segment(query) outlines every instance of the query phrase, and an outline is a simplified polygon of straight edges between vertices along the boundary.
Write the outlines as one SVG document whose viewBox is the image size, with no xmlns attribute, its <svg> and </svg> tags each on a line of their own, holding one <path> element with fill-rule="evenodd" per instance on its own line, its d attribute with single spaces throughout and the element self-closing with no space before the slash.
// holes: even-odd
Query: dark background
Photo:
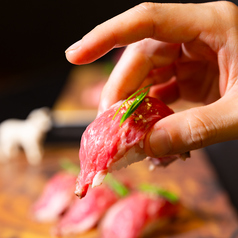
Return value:
<svg viewBox="0 0 238 238">
<path fill-rule="evenodd" d="M 4 0 L 0 2 L 0 30 L 1 34 L 0 41 L 0 106 L 1 110 L 0 117 L 0 122 L 5 119 L 10 117 L 25 118 L 30 111 L 36 107 L 45 106 L 51 107 L 64 84 L 71 65 L 66 60 L 64 52 L 68 47 L 97 25 L 114 16 L 142 2 L 137 0 L 122 0 L 118 1 L 106 0 L 97 1 L 97 0 L 86 1 L 78 0 L 63 1 L 57 0 L 43 0 L 39 1 L 23 0 Z M 187 2 L 185 1 L 173 1 L 176 2 Z"/>
<path fill-rule="evenodd" d="M 65 49 L 78 40 L 85 34 L 97 25 L 110 18 L 144 1 L 128 0 L 113 1 L 111 0 L 90 1 L 74 0 L 67 1 L 53 0 L 29 1 L 15 0 L 2 0 L 0 3 L 0 48 L 0 122 L 8 118 L 25 118 L 32 109 L 44 106 L 52 107 L 56 99 L 64 85 L 68 74 L 72 66 L 67 61 L 64 54 Z M 222 184 L 227 190 L 235 207 L 238 208 L 238 191 L 237 187 L 238 175 L 238 141 L 232 141 L 211 146 L 206 148 L 211 162 L 216 170 Z M 64 140 L 79 138 L 83 128 L 64 128 L 62 131 L 56 130 L 52 138 L 56 140 L 60 138 Z M 182 3 L 191 2 L 205 2 L 203 1 L 165 1 Z"/>
</svg>

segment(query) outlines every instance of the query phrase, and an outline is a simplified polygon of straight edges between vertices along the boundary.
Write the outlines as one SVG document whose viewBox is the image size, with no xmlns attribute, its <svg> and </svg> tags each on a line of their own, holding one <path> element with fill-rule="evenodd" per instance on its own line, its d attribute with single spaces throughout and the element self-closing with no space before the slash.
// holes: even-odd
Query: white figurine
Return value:
<svg viewBox="0 0 238 238">
<path fill-rule="evenodd" d="M 4 121 L 0 124 L 0 161 L 7 161 L 11 158 L 16 156 L 18 152 L 20 147 L 24 150 L 26 157 L 28 161 L 31 165 L 35 165 L 39 164 L 42 158 L 43 154 L 43 141 L 46 133 L 51 129 L 52 123 L 50 114 L 50 110 L 47 108 L 39 108 L 41 109 L 36 109 L 31 112 L 28 116 L 26 120 L 13 119 L 9 119 Z"/>
</svg>

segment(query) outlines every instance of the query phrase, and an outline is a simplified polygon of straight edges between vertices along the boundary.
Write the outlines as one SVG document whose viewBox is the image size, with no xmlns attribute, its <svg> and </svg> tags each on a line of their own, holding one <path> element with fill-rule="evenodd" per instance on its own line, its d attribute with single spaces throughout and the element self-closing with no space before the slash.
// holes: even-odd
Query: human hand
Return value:
<svg viewBox="0 0 238 238">
<path fill-rule="evenodd" d="M 143 3 L 117 16 L 98 26 L 89 33 L 80 41 L 71 46 L 66 52 L 67 59 L 74 64 L 84 64 L 92 62 L 114 48 L 129 45 L 111 75 L 102 93 L 99 110 L 102 111 L 120 99 L 124 99 L 143 85 L 150 83 L 156 85 L 151 88 L 150 95 L 157 97 L 168 103 L 180 98 L 195 102 L 202 102 L 206 105 L 174 114 L 163 119 L 156 123 L 151 131 L 147 135 L 145 141 L 145 150 L 148 155 L 155 157 L 171 154 L 181 153 L 219 142 L 230 140 L 238 138 L 238 80 L 238 43 L 238 9 L 234 4 L 227 2 L 214 2 L 202 4 L 171 4 Z"/>
</svg>

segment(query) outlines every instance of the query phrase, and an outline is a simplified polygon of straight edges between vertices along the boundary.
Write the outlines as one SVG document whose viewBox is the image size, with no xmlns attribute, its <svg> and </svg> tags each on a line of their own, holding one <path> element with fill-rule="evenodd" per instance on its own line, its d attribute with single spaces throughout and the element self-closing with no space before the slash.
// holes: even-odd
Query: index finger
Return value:
<svg viewBox="0 0 238 238">
<path fill-rule="evenodd" d="M 95 27 L 92 31 L 87 34 L 78 42 L 74 44 L 66 50 L 66 56 L 69 61 L 74 64 L 84 64 L 91 63 L 105 54 L 113 48 L 127 45 L 145 38 L 151 38 L 162 41 L 173 43 L 180 43 L 192 41 L 194 39 L 203 31 L 211 29 L 213 22 L 211 18 L 211 14 L 206 13 L 211 10 L 214 3 L 194 4 L 172 4 L 150 3 L 143 3 L 135 7 Z"/>
</svg>

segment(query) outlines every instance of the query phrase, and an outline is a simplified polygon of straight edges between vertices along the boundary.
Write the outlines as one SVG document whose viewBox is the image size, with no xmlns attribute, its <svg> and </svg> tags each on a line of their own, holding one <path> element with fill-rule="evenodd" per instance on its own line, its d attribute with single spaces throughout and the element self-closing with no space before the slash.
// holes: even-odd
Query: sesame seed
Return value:
<svg viewBox="0 0 238 238">
<path fill-rule="evenodd" d="M 131 105 L 133 101 L 131 100 L 130 99 L 127 103 L 130 105 Z"/>
<path fill-rule="evenodd" d="M 129 107 L 129 105 L 127 101 L 125 104 L 126 109 L 130 108 Z"/>
</svg>

